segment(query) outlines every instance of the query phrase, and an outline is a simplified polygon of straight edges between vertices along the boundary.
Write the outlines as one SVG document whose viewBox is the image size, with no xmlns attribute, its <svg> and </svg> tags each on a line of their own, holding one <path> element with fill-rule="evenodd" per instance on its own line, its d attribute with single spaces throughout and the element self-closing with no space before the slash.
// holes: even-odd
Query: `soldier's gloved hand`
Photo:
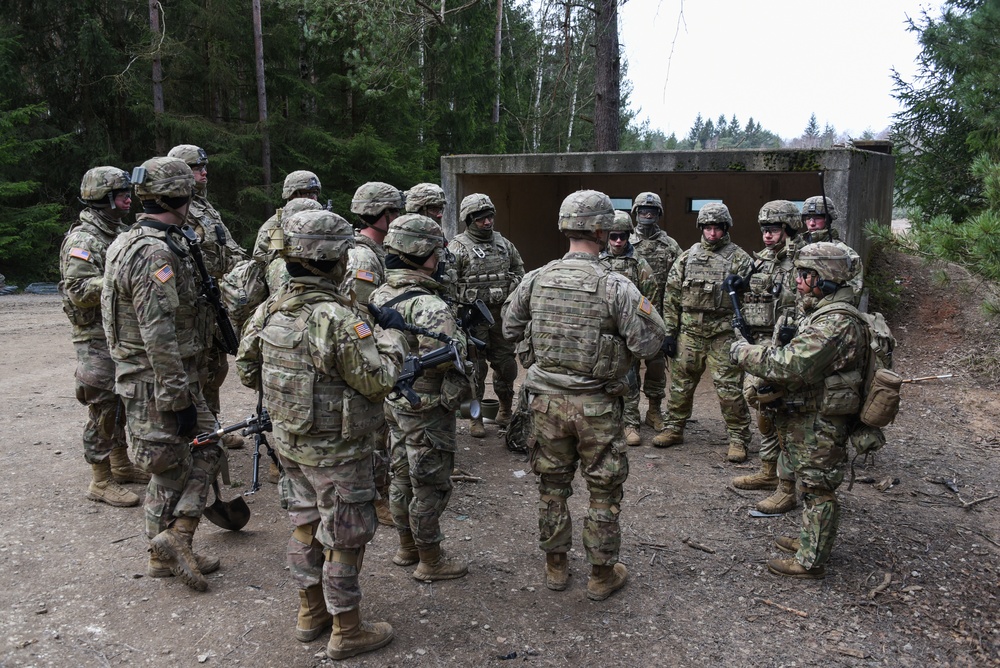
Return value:
<svg viewBox="0 0 1000 668">
<path fill-rule="evenodd" d="M 728 292 L 740 292 L 744 290 L 746 286 L 746 284 L 742 277 L 734 274 L 729 274 L 724 280 L 724 286 Z"/>
<path fill-rule="evenodd" d="M 742 338 L 737 338 L 731 345 L 729 353 L 730 359 L 734 364 L 738 364 L 739 360 L 739 353 L 743 348 L 752 345 Z"/>
<path fill-rule="evenodd" d="M 391 307 L 385 308 L 381 308 L 369 302 L 368 307 L 369 311 L 375 319 L 376 323 L 383 329 L 395 329 L 405 331 L 407 323 L 400 313 Z"/>
<path fill-rule="evenodd" d="M 661 351 L 668 357 L 672 359 L 676 357 L 677 351 L 677 340 L 675 336 L 668 335 L 664 339 L 661 345 Z"/>
<path fill-rule="evenodd" d="M 187 407 L 179 411 L 172 412 L 177 422 L 177 429 L 176 434 L 179 436 L 194 436 L 197 429 L 198 412 L 196 406 L 192 403 Z"/>
</svg>

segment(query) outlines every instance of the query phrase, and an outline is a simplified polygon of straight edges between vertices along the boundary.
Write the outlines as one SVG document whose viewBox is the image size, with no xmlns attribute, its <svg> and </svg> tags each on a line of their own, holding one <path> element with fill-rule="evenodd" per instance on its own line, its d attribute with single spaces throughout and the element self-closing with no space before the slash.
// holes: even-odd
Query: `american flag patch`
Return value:
<svg viewBox="0 0 1000 668">
<path fill-rule="evenodd" d="M 368 282 L 375 283 L 375 277 L 373 272 L 365 270 L 358 270 L 356 273 L 356 278 Z"/>
<path fill-rule="evenodd" d="M 639 304 L 639 310 L 645 314 L 650 315 L 652 311 L 652 305 L 650 301 L 646 298 L 642 297 Z"/>
<path fill-rule="evenodd" d="M 79 248 L 71 248 L 69 253 L 70 257 L 74 257 L 85 261 L 89 261 L 90 257 L 90 252 L 85 249 Z"/>
<path fill-rule="evenodd" d="M 354 329 L 359 339 L 363 339 L 368 337 L 372 335 L 372 331 L 368 325 L 365 321 L 355 324 Z"/>
<path fill-rule="evenodd" d="M 155 278 L 162 283 L 164 283 L 174 277 L 174 273 L 170 265 L 165 265 L 154 273 Z"/>
</svg>

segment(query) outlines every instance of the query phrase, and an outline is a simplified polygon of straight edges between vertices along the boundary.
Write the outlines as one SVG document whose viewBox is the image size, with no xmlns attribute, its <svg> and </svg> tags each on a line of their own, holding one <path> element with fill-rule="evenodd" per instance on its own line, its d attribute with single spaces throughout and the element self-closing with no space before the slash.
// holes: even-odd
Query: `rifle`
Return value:
<svg viewBox="0 0 1000 668">
<path fill-rule="evenodd" d="M 185 225 L 180 229 L 187 242 L 193 258 L 198 268 L 202 281 L 202 294 L 206 298 L 213 308 L 221 337 L 220 345 L 227 354 L 235 356 L 239 347 L 239 339 L 231 322 L 227 311 L 221 301 L 221 292 L 215 279 L 208 272 L 204 260 L 197 233 L 189 225 Z"/>
<path fill-rule="evenodd" d="M 255 448 L 252 459 L 253 473 L 251 487 L 244 495 L 248 496 L 253 494 L 260 489 L 259 475 L 260 449 L 262 444 L 266 447 L 268 454 L 280 469 L 280 464 L 274 451 L 268 442 L 264 433 L 272 431 L 272 423 L 267 410 L 262 407 L 262 396 L 259 395 L 257 413 L 238 423 L 196 436 L 192 442 L 193 447 L 201 446 L 216 442 L 225 434 L 241 430 L 243 436 L 255 435 Z"/>
<path fill-rule="evenodd" d="M 738 330 L 749 343 L 754 343 L 755 339 L 749 326 L 746 322 L 741 310 L 738 293 L 737 294 L 734 278 L 740 278 L 735 275 L 730 275 L 725 279 L 723 284 L 730 298 L 734 311 L 734 316 L 732 322 L 733 327 Z"/>
</svg>

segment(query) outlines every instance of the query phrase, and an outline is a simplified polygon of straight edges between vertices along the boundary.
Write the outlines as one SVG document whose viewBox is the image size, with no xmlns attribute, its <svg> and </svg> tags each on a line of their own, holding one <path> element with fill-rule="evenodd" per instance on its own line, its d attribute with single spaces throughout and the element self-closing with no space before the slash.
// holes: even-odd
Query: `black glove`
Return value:
<svg viewBox="0 0 1000 668">
<path fill-rule="evenodd" d="M 391 307 L 381 308 L 371 303 L 367 305 L 369 311 L 375 319 L 376 323 L 383 329 L 395 329 L 403 331 L 407 330 L 407 323 L 400 313 Z"/>
<path fill-rule="evenodd" d="M 734 274 L 729 274 L 724 281 L 724 286 L 728 292 L 735 292 L 739 293 L 745 289 L 746 284 L 742 277 Z"/>
<path fill-rule="evenodd" d="M 675 336 L 666 336 L 661 345 L 661 351 L 668 357 L 672 359 L 676 357 L 677 351 L 677 340 Z"/>
<path fill-rule="evenodd" d="M 777 338 L 779 345 L 783 346 L 788 344 L 795 336 L 797 332 L 797 327 L 794 325 L 789 325 L 785 324 L 779 326 Z"/>
<path fill-rule="evenodd" d="M 197 429 L 198 411 L 193 403 L 187 407 L 179 411 L 174 411 L 173 414 L 177 422 L 177 430 L 176 434 L 179 436 L 194 436 Z"/>
</svg>

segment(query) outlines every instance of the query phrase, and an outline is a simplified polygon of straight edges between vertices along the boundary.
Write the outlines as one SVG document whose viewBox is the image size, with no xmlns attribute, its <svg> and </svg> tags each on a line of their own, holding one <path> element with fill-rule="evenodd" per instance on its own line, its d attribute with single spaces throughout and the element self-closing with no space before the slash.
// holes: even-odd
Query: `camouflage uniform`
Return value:
<svg viewBox="0 0 1000 668">
<path fill-rule="evenodd" d="M 825 214 L 827 220 L 826 227 L 820 230 L 806 231 L 799 237 L 798 248 L 811 244 L 821 242 L 833 243 L 845 251 L 851 259 L 852 264 L 851 275 L 848 285 L 852 288 L 854 295 L 853 305 L 857 306 L 860 302 L 864 287 L 864 271 L 863 262 L 857 252 L 839 239 L 839 232 L 831 225 L 839 216 L 832 200 L 821 196 L 814 196 L 805 200 L 802 207 L 801 214 L 803 219 L 810 215 Z"/>
<path fill-rule="evenodd" d="M 591 496 L 582 534 L 588 561 L 595 567 L 592 582 L 599 572 L 606 578 L 618 573 L 617 588 L 624 584 L 626 569 L 618 563 L 620 540 L 619 516 L 628 466 L 622 423 L 624 377 L 637 358 L 647 358 L 658 352 L 664 333 L 663 322 L 648 299 L 625 277 L 610 271 L 594 254 L 572 250 L 563 257 L 529 273 L 509 297 L 504 312 L 503 333 L 511 342 L 524 339 L 533 362 L 528 369 L 525 384 L 530 394 L 536 441 L 531 452 L 532 469 L 539 477 L 539 546 L 547 555 L 547 570 L 558 564 L 572 545 L 571 520 L 566 500 L 573 494 L 572 482 L 578 464 Z M 568 196 L 560 209 L 560 229 L 571 234 L 605 231 L 613 217 L 610 199 L 595 191 L 581 191 Z M 565 588 L 564 576 L 560 585 L 546 582 L 551 589 Z"/>
<path fill-rule="evenodd" d="M 668 276 L 664 301 L 663 317 L 668 336 L 677 337 L 677 353 L 671 364 L 671 385 L 664 422 L 666 434 L 681 434 L 692 412 L 695 391 L 707 364 L 719 399 L 731 447 L 738 446 L 745 450 L 751 439 L 749 410 L 742 391 L 743 373 L 729 360 L 728 351 L 734 337 L 731 321 L 734 311 L 722 284 L 728 274 L 747 275 L 752 267 L 752 258 L 730 240 L 728 231 L 719 241 L 710 242 L 703 238 L 679 256 Z M 708 203 L 699 214 L 699 222 L 703 219 L 702 215 L 712 205 Z"/>
</svg>

